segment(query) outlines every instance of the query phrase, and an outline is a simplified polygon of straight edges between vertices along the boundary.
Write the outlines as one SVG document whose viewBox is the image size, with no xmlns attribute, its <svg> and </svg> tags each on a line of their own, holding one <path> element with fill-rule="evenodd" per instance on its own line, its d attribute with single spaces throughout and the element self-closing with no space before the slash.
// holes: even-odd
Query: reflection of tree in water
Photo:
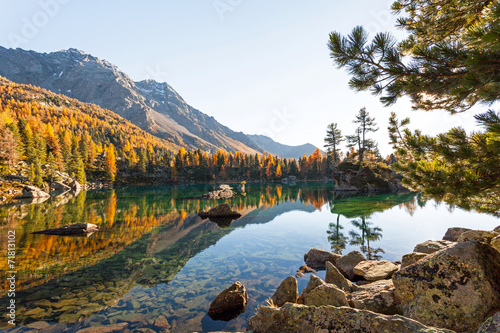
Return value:
<svg viewBox="0 0 500 333">
<path fill-rule="evenodd" d="M 337 214 L 337 219 L 336 223 L 330 223 L 327 231 L 328 237 L 328 241 L 330 242 L 333 252 L 338 254 L 342 254 L 342 250 L 346 249 L 346 245 L 348 238 L 340 231 L 344 228 L 340 223 L 340 214 Z"/>
<path fill-rule="evenodd" d="M 360 234 L 352 229 L 349 233 L 351 238 L 350 243 L 352 245 L 359 245 L 362 253 L 363 252 L 368 260 L 379 260 L 382 256 L 378 253 L 384 253 L 384 250 L 381 248 L 372 248 L 370 245 L 370 241 L 379 241 L 382 237 L 382 229 L 378 227 L 372 227 L 371 225 L 372 223 L 368 221 L 368 216 L 362 215 L 359 220 L 352 220 L 351 223 L 353 226 L 360 230 Z"/>
</svg>

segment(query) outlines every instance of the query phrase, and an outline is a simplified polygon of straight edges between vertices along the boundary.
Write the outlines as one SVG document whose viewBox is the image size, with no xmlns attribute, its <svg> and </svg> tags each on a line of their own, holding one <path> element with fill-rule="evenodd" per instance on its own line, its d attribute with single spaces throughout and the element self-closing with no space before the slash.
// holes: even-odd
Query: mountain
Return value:
<svg viewBox="0 0 500 333">
<path fill-rule="evenodd" d="M 317 148 L 317 147 L 309 143 L 297 146 L 291 146 L 279 143 L 268 137 L 263 135 L 252 135 L 246 134 L 255 144 L 259 146 L 265 151 L 273 155 L 277 155 L 284 158 L 293 158 L 297 159 L 301 158 L 304 154 L 307 156 L 311 155 Z"/>
<path fill-rule="evenodd" d="M 70 144 L 72 136 L 80 138 L 88 144 L 91 138 L 93 145 L 105 146 L 111 143 L 121 150 L 128 144 L 127 152 L 133 148 L 140 149 L 146 149 L 150 147 L 156 151 L 177 150 L 181 147 L 170 141 L 159 138 L 143 130 L 117 114 L 93 104 L 86 103 L 31 85 L 21 84 L 10 81 L 0 75 L 0 128 L 3 129 L 4 122 L 17 124 L 22 119 L 30 128 L 29 132 L 37 133 L 38 137 L 45 137 L 49 146 L 48 150 L 52 151 L 56 156 Z M 64 140 L 65 135 L 69 138 Z"/>
<path fill-rule="evenodd" d="M 229 151 L 239 151 L 252 154 L 263 152 L 256 143 L 241 132 L 236 132 L 221 124 L 213 118 L 188 105 L 183 99 L 170 85 L 150 80 L 135 82 L 111 63 L 76 49 L 71 49 L 48 53 L 41 53 L 19 49 L 7 49 L 0 46 L 0 75 L 15 82 L 35 85 L 86 103 L 92 103 L 115 112 L 147 132 L 190 149 L 215 150 L 223 148 Z"/>
</svg>

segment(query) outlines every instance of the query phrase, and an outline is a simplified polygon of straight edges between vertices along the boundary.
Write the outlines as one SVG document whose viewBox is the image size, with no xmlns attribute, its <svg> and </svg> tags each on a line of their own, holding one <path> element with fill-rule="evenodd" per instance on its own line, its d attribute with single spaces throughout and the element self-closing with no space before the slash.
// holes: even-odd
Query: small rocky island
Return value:
<svg viewBox="0 0 500 333">
<path fill-rule="evenodd" d="M 326 270 L 325 280 L 313 275 L 300 296 L 297 281 L 293 275 L 284 280 L 269 301 L 267 306 L 262 306 L 256 315 L 249 320 L 247 330 L 257 333 L 328 332 L 368 332 L 372 333 L 387 332 L 475 332 L 479 333 L 500 332 L 500 226 L 491 231 L 473 230 L 462 228 L 450 228 L 442 240 L 425 242 L 417 245 L 412 253 L 403 256 L 401 263 L 397 262 L 367 260 L 359 251 L 353 251 L 343 256 L 318 249 L 311 249 L 304 257 L 307 267 Z"/>
</svg>

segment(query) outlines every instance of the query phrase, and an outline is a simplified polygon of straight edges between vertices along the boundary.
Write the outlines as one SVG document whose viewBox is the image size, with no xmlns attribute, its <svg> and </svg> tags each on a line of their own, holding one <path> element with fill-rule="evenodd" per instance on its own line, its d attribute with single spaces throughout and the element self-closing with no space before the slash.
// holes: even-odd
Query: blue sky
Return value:
<svg viewBox="0 0 500 333">
<path fill-rule="evenodd" d="M 327 124 L 337 122 L 344 135 L 354 133 L 353 115 L 364 106 L 376 119 L 381 129 L 371 136 L 378 141 L 381 152 L 386 155 L 391 151 L 386 130 L 390 111 L 395 111 L 402 117 L 411 116 L 413 128 L 420 128 L 425 133 L 434 135 L 455 126 L 476 130 L 473 115 L 487 109 L 480 106 L 466 113 L 453 116 L 441 111 L 410 111 L 410 104 L 404 99 L 391 108 L 385 108 L 368 92 L 354 92 L 347 87 L 349 77 L 345 71 L 336 69 L 331 59 L 326 45 L 329 33 L 334 30 L 347 34 L 357 25 L 364 25 L 370 32 L 391 31 L 402 39 L 405 35 L 394 28 L 395 17 L 389 11 L 392 1 L 380 0 L 331 1 L 319 0 L 306 3 L 301 1 L 227 0 L 156 1 L 32 0 L 14 1 L 0 0 L 0 45 L 6 47 L 19 47 L 40 52 L 50 52 L 73 47 L 114 63 L 134 80 L 153 79 L 169 83 L 189 104 L 235 130 L 251 134 L 265 134 L 282 143 L 295 145 L 309 142 L 322 148 Z"/>
</svg>

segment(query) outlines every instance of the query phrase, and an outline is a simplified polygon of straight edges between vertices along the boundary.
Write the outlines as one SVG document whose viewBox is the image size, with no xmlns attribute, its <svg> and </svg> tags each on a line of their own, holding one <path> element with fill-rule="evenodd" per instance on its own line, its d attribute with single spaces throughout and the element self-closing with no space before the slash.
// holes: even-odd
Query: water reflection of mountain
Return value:
<svg viewBox="0 0 500 333">
<path fill-rule="evenodd" d="M 243 212 L 243 217 L 226 229 L 219 228 L 216 224 L 199 219 L 196 212 L 219 203 L 196 199 L 177 199 L 179 193 L 164 191 L 160 197 L 157 192 L 137 191 L 133 197 L 127 196 L 121 197 L 121 192 L 109 191 L 81 194 L 64 205 L 47 202 L 37 205 L 10 207 L 2 211 L 7 226 L 16 230 L 20 261 L 18 278 L 17 309 L 19 322 L 29 322 L 39 320 L 57 321 L 71 323 L 114 304 L 135 285 L 152 286 L 171 281 L 190 258 L 216 242 L 235 228 L 254 223 L 267 223 L 277 216 L 292 210 L 314 211 L 316 206 L 322 206 L 328 199 L 329 191 L 325 189 L 302 190 L 295 188 L 288 190 L 275 185 L 232 199 L 230 203 Z M 76 221 L 86 221 L 101 225 L 101 231 L 89 237 L 62 237 L 30 234 L 32 231 L 64 225 Z M 0 306 L 4 306 L 8 300 L 5 296 L 0 302 Z"/>
</svg>

